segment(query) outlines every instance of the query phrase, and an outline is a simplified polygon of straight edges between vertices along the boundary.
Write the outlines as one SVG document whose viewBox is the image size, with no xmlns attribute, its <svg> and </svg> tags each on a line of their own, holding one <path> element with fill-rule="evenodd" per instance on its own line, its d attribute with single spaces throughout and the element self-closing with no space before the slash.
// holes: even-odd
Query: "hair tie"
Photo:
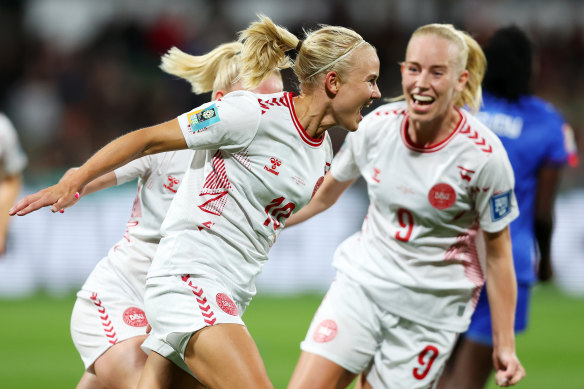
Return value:
<svg viewBox="0 0 584 389">
<path fill-rule="evenodd" d="M 298 53 L 299 52 L 303 44 L 303 40 L 299 40 L 299 41 L 295 49 Z"/>
</svg>

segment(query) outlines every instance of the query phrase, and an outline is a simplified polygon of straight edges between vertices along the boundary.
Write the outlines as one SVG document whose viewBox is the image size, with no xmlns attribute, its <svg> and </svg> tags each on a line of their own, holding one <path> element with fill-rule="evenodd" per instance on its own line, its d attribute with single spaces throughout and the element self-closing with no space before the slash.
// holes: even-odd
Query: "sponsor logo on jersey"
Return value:
<svg viewBox="0 0 584 389">
<path fill-rule="evenodd" d="M 313 335 L 314 341 L 318 343 L 325 343 L 330 341 L 334 339 L 337 335 L 338 329 L 336 322 L 332 320 L 328 319 L 321 322 L 317 327 Z"/>
<path fill-rule="evenodd" d="M 148 325 L 148 321 L 147 321 L 145 313 L 142 309 L 135 307 L 130 307 L 125 310 L 123 314 L 123 321 L 128 325 L 134 327 L 144 327 Z"/>
<path fill-rule="evenodd" d="M 196 111 L 187 114 L 187 117 L 191 132 L 196 132 L 211 125 L 219 122 L 220 120 L 217 109 L 216 104 L 212 104 L 206 108 Z"/>
<path fill-rule="evenodd" d="M 456 198 L 456 194 L 453 188 L 449 185 L 445 183 L 438 183 L 431 188 L 428 194 L 428 199 L 431 205 L 435 208 L 441 210 L 446 209 L 452 206 L 455 202 Z"/>
<path fill-rule="evenodd" d="M 167 177 L 168 181 L 167 183 L 162 186 L 174 193 L 176 193 L 180 180 L 170 175 Z M 177 187 L 174 186 L 176 185 Z"/>
<path fill-rule="evenodd" d="M 264 166 L 264 169 L 272 173 L 272 174 L 279 175 L 279 173 L 276 169 L 280 166 L 281 166 L 282 162 L 276 158 L 275 157 L 271 157 L 273 158 L 270 158 L 270 162 L 269 164 Z"/>
<path fill-rule="evenodd" d="M 231 299 L 230 297 L 223 293 L 218 293 L 216 296 L 216 301 L 219 307 L 226 313 L 233 316 L 237 316 L 238 314 L 238 310 L 235 304 Z"/>
<path fill-rule="evenodd" d="M 496 221 L 500 220 L 506 216 L 511 212 L 511 196 L 512 192 L 510 189 L 509 191 L 497 194 L 491 197 L 490 201 L 490 205 L 492 221 Z"/>
</svg>

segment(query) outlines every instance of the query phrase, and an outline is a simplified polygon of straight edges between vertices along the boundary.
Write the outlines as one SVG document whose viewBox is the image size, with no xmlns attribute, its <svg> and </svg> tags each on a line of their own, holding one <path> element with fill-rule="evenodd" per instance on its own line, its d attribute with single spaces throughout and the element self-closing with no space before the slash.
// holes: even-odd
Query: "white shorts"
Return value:
<svg viewBox="0 0 584 389">
<path fill-rule="evenodd" d="M 368 298 L 360 286 L 339 272 L 317 311 L 312 321 L 305 339 L 301 344 L 301 349 L 328 359 L 355 374 L 365 372 L 368 381 L 373 388 L 430 388 L 434 386 L 452 350 L 457 337 L 457 333 L 424 326 L 382 310 Z"/>
<path fill-rule="evenodd" d="M 86 368 L 89 369 L 97 359 L 101 355 L 115 344 L 132 337 L 145 335 L 148 322 L 145 315 L 143 299 L 138 296 L 135 291 L 128 287 L 126 282 L 114 272 L 106 272 L 102 267 L 97 267 L 88 277 L 92 282 L 93 290 L 84 288 L 77 293 L 77 299 L 74 306 L 71 319 L 71 334 L 74 344 L 78 351 Z"/>
<path fill-rule="evenodd" d="M 193 333 L 207 326 L 226 323 L 245 325 L 241 317 L 247 306 L 232 299 L 232 295 L 222 282 L 213 278 L 197 275 L 173 275 L 169 276 L 147 278 L 145 300 L 146 313 L 152 328 L 150 335 L 142 345 L 142 349 L 146 352 L 155 351 L 173 362 L 190 374 L 194 376 L 184 361 L 184 355 L 187 344 Z"/>
</svg>

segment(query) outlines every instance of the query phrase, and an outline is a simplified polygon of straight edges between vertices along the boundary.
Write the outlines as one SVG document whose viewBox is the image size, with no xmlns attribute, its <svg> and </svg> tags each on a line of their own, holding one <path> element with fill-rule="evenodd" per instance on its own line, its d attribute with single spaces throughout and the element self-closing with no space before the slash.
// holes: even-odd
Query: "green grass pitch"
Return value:
<svg viewBox="0 0 584 389">
<path fill-rule="evenodd" d="M 0 299 L 0 387 L 13 389 L 39 388 L 74 388 L 83 371 L 83 365 L 74 348 L 69 333 L 69 320 L 75 297 L 72 293 L 64 298 L 54 298 L 42 294 L 22 299 Z M 584 320 L 584 299 L 569 297 L 558 291 L 554 286 L 538 286 L 534 291 L 529 330 L 517 339 L 518 354 L 527 371 L 527 377 L 516 388 L 530 389 L 545 388 L 584 389 L 584 336 L 582 332 Z M 249 329 L 259 348 L 275 388 L 285 388 L 299 353 L 299 343 L 304 335 L 310 320 L 321 299 L 320 295 L 305 295 L 288 297 L 260 295 L 253 300 L 244 317 Z M 488 389 L 497 387 L 491 382 Z"/>
</svg>

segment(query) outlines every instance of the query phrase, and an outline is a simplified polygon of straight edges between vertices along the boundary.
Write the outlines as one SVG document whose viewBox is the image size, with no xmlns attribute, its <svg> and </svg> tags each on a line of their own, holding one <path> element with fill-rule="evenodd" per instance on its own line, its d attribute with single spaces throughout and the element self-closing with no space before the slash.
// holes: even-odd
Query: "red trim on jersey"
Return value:
<svg viewBox="0 0 584 389">
<path fill-rule="evenodd" d="M 307 134 L 305 130 L 299 121 L 296 115 L 293 102 L 293 97 L 296 95 L 292 92 L 286 92 L 284 96 L 288 103 L 288 107 L 290 111 L 291 117 L 294 124 L 303 141 L 310 146 L 317 147 L 321 145 L 324 141 L 325 135 L 318 139 L 314 138 Z"/>
<path fill-rule="evenodd" d="M 460 119 L 456 126 L 455 130 L 445 139 L 437 144 L 431 145 L 426 147 L 417 145 L 411 140 L 407 131 L 409 123 L 409 114 L 406 114 L 402 122 L 402 126 L 400 131 L 402 139 L 404 143 L 409 149 L 422 153 L 426 153 L 435 152 L 440 150 L 444 148 L 454 137 L 466 124 L 466 119 L 464 115 L 455 107 L 455 108 L 459 115 Z"/>
</svg>

